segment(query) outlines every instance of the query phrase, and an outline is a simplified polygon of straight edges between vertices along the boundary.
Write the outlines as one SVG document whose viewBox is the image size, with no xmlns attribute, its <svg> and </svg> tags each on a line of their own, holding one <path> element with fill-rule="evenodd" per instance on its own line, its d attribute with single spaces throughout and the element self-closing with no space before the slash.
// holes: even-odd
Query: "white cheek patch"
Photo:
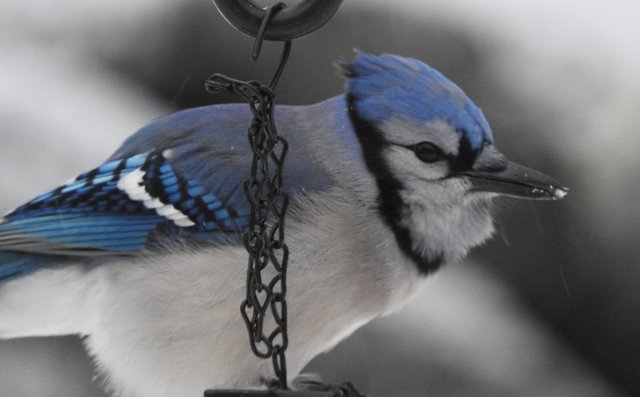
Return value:
<svg viewBox="0 0 640 397">
<path fill-rule="evenodd" d="M 154 209 L 158 215 L 162 216 L 174 222 L 177 226 L 184 227 L 188 227 L 196 225 L 186 215 L 172 205 L 163 203 L 160 199 L 150 196 L 146 190 L 143 183 L 143 178 L 146 172 L 139 168 L 137 168 L 120 179 L 117 184 L 118 189 L 126 193 L 131 200 L 142 202 L 146 208 Z"/>
</svg>

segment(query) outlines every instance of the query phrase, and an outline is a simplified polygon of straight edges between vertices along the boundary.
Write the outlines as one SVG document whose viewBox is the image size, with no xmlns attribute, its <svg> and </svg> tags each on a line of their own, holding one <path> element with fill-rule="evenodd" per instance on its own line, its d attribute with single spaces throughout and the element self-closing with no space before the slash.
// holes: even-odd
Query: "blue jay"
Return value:
<svg viewBox="0 0 640 397">
<path fill-rule="evenodd" d="M 238 307 L 244 296 L 247 255 L 240 239 L 250 211 L 241 186 L 252 159 L 245 134 L 252 116 L 246 104 L 226 104 L 184 110 L 159 119 L 135 133 L 103 164 L 5 214 L 0 223 L 0 338 L 77 334 L 84 336 L 85 345 L 113 392 L 126 396 L 198 396 L 207 388 L 259 388 L 272 373 L 270 360 L 258 360 L 251 351 Z M 277 106 L 274 113 L 279 132 L 289 140 L 291 149 L 285 165 L 284 182 L 291 199 L 287 223 L 287 241 L 291 251 L 288 278 L 289 331 L 288 370 L 292 379 L 312 357 L 330 348 L 374 317 L 393 312 L 414 296 L 442 264 L 458 260 L 492 234 L 491 198 L 501 195 L 530 199 L 560 199 L 567 190 L 548 176 L 508 161 L 495 147 L 491 129 L 479 108 L 452 82 L 436 70 L 418 60 L 389 55 L 376 56 L 361 52 L 342 67 L 347 93 L 310 106 Z"/>
</svg>

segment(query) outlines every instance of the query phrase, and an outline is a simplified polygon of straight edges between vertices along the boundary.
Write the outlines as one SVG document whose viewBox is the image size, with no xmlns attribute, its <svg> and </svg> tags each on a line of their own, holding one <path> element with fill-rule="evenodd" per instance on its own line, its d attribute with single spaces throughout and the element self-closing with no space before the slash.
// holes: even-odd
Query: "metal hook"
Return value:
<svg viewBox="0 0 640 397">
<path fill-rule="evenodd" d="M 286 3 L 280 2 L 272 6 L 271 6 L 266 9 L 256 36 L 251 56 L 252 60 L 257 61 L 260 52 L 267 28 L 275 15 L 282 10 L 286 8 Z M 269 85 L 269 89 L 273 92 L 280 78 L 288 60 L 292 45 L 292 41 L 288 40 L 284 44 L 283 50 L 278 67 Z"/>
<path fill-rule="evenodd" d="M 282 10 L 286 8 L 286 3 L 280 2 L 268 8 L 264 11 L 264 15 L 260 24 L 259 29 L 255 37 L 254 45 L 251 56 L 252 60 L 256 61 L 258 59 L 259 55 L 266 32 L 267 27 L 270 23 L 275 15 Z"/>
<path fill-rule="evenodd" d="M 298 4 L 279 11 L 273 17 L 264 33 L 264 39 L 271 41 L 287 41 L 295 39 L 310 33 L 321 27 L 333 17 L 344 0 L 302 0 Z M 212 0 L 219 11 L 230 24 L 242 32 L 253 37 L 257 37 L 265 15 L 265 10 L 257 5 L 253 0 Z"/>
<path fill-rule="evenodd" d="M 277 85 L 288 60 L 291 49 L 292 41 L 285 41 L 284 46 L 279 65 L 268 87 L 274 92 L 276 85 Z"/>
</svg>

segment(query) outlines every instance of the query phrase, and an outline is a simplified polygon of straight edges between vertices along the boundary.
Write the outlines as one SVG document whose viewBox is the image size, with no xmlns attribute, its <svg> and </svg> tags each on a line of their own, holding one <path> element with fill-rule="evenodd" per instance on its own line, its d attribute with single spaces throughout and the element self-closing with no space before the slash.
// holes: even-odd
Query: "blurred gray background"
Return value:
<svg viewBox="0 0 640 397">
<path fill-rule="evenodd" d="M 463 263 L 451 264 L 432 280 L 430 288 L 401 312 L 368 324 L 332 351 L 315 359 L 308 367 L 333 383 L 349 378 L 370 396 L 607 396 L 640 395 L 640 243 L 640 161 L 637 154 L 640 111 L 640 1 L 466 0 L 347 0 L 335 18 L 322 29 L 294 43 L 292 56 L 278 90 L 279 102 L 304 105 L 341 93 L 343 81 L 335 75 L 332 61 L 351 58 L 353 47 L 376 53 L 388 52 L 422 59 L 452 78 L 482 107 L 493 128 L 498 146 L 512 159 L 552 175 L 572 188 L 568 198 L 558 203 L 534 203 L 501 199 L 496 238 Z M 280 46 L 267 44 L 257 65 L 247 59 L 253 41 L 225 24 L 209 0 L 4 0 L 0 7 L 0 213 L 100 163 L 130 134 L 153 119 L 178 109 L 234 99 L 208 96 L 202 82 L 215 71 L 243 79 L 269 79 L 276 64 Z M 92 367 L 77 337 L 0 341 L 0 396 L 103 396 L 98 382 L 92 382 Z"/>
</svg>

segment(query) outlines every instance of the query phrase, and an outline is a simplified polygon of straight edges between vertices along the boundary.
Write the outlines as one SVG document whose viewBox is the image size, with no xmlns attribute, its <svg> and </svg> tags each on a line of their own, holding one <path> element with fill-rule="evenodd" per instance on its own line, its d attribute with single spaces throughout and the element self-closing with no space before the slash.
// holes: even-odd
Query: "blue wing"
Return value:
<svg viewBox="0 0 640 397">
<path fill-rule="evenodd" d="M 242 230 L 247 225 L 249 210 L 242 186 L 251 164 L 251 152 L 246 139 L 246 129 L 252 117 L 246 105 L 219 105 L 185 110 L 157 120 L 131 136 L 107 162 L 67 183 L 40 196 L 13 211 L 0 220 L 0 282 L 58 263 L 66 263 L 70 256 L 89 258 L 93 261 L 98 257 L 135 254 L 143 250 L 162 250 L 167 239 L 193 242 L 240 243 Z M 279 118 L 284 130 L 290 130 L 290 140 L 297 149 L 288 158 L 285 173 L 286 188 L 292 195 L 327 189 L 329 177 L 310 161 L 312 154 L 304 149 L 312 145 L 295 144 L 295 139 L 302 139 L 294 120 L 288 118 L 287 110 L 281 110 Z"/>
<path fill-rule="evenodd" d="M 101 255 L 130 254 L 149 247 L 155 241 L 150 238 L 150 232 L 161 230 L 161 235 L 176 238 L 190 237 L 216 240 L 231 239 L 239 235 L 246 224 L 248 211 L 244 202 L 237 194 L 239 181 L 223 195 L 216 195 L 214 191 L 206 190 L 199 181 L 186 178 L 170 163 L 171 149 L 160 152 L 155 151 L 110 161 L 95 169 L 79 176 L 68 183 L 38 197 L 6 215 L 0 226 L 0 251 L 15 251 L 29 253 L 64 255 Z"/>
</svg>

